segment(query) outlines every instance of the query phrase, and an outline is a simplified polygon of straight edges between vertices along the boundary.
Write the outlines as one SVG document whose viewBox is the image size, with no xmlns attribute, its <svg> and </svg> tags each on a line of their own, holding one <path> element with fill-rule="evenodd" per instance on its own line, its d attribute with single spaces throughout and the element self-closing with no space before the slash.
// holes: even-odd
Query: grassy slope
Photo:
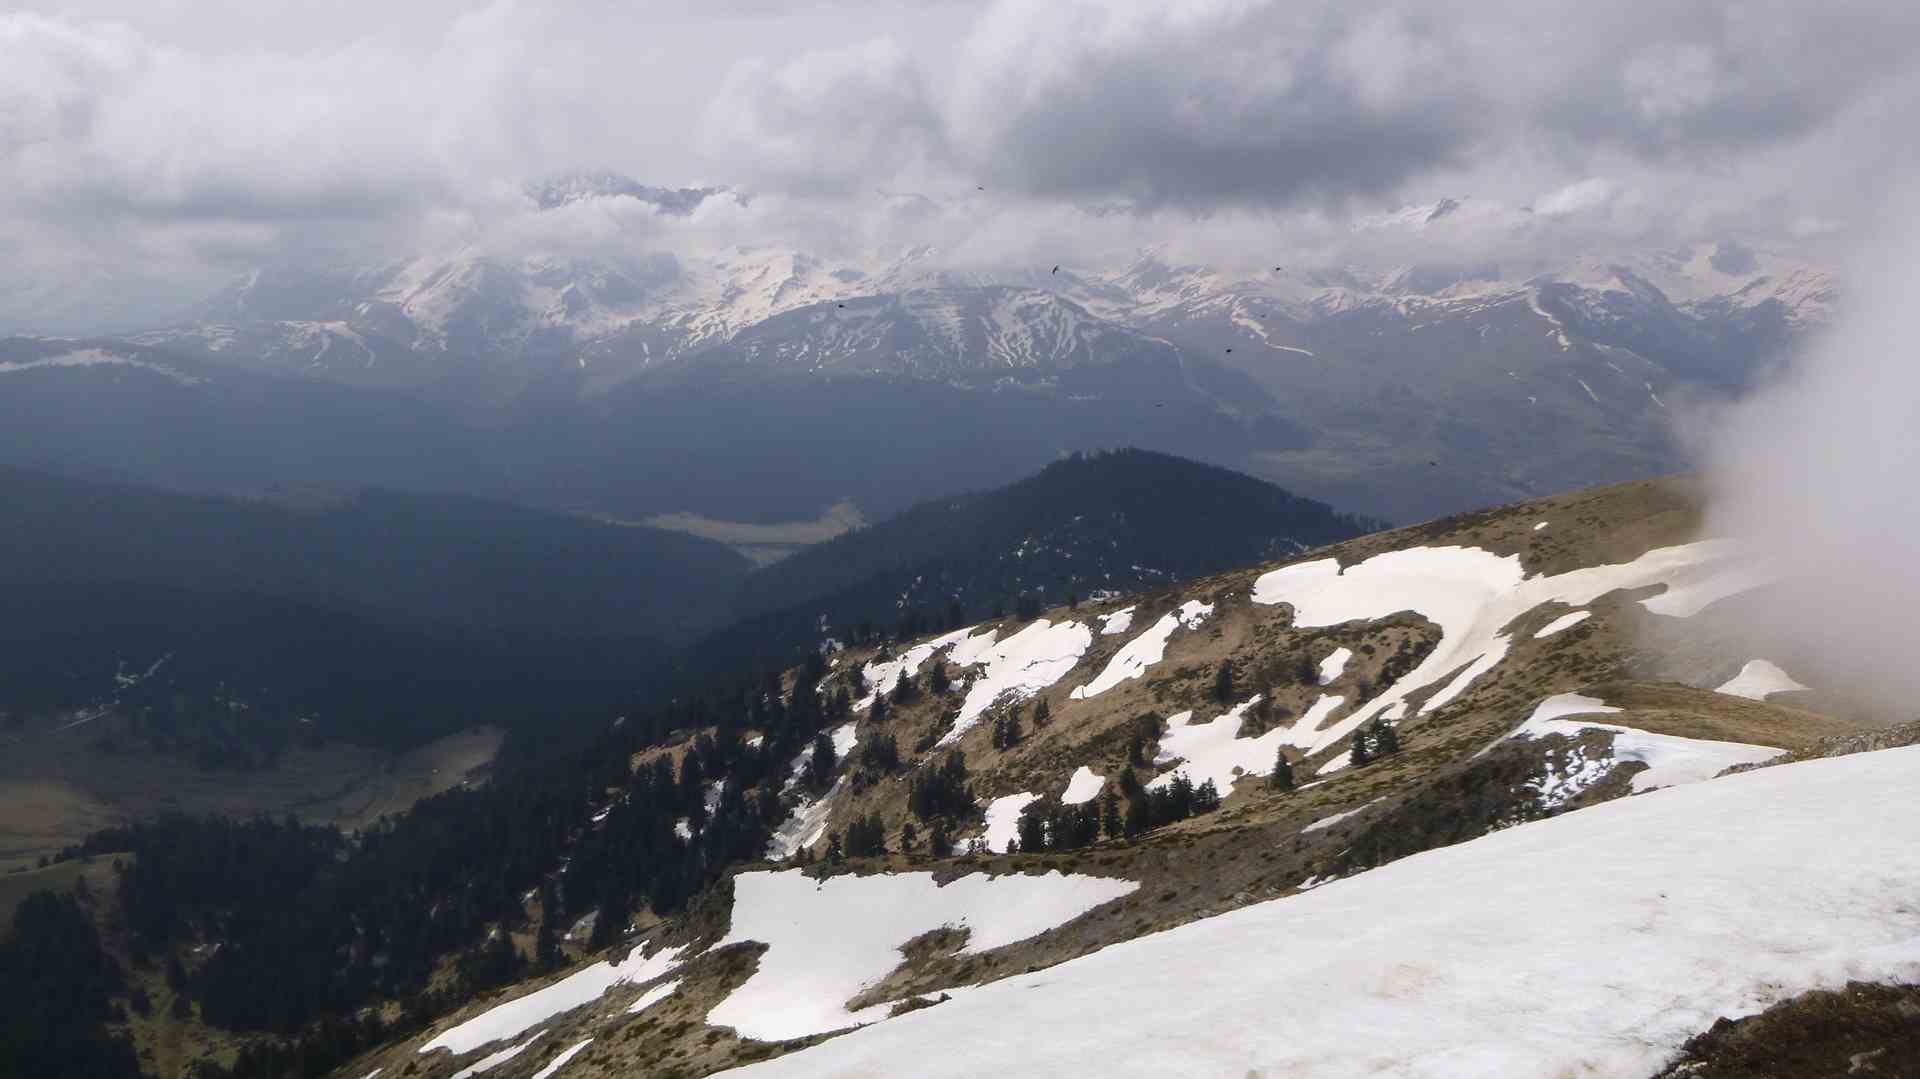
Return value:
<svg viewBox="0 0 1920 1079">
<path fill-rule="evenodd" d="M 1607 719 L 1659 732 L 1798 748 L 1869 725 L 1861 719 L 1704 692 L 1747 657 L 1733 614 L 1709 612 L 1689 621 L 1690 630 L 1731 650 L 1714 658 L 1699 650 L 1678 660 L 1640 648 L 1648 620 L 1633 594 L 1601 597 L 1587 623 L 1542 641 L 1530 633 L 1559 611 L 1535 611 L 1516 625 L 1510 658 L 1447 707 L 1402 723 L 1401 754 L 1290 794 L 1242 781 L 1220 811 L 1133 839 L 1062 854 L 964 856 L 943 864 L 895 853 L 838 870 L 863 873 L 921 865 L 943 873 L 1066 870 L 1142 881 L 1139 891 L 1051 932 L 987 955 L 956 958 L 934 949 L 904 962 L 874 994 L 879 998 L 992 979 L 1042 967 L 1124 940 L 1289 892 L 1309 876 L 1364 869 L 1357 849 L 1383 859 L 1469 838 L 1530 812 L 1529 783 L 1563 761 L 1574 743 L 1561 737 L 1509 743 L 1476 757 L 1549 694 L 1585 690 L 1627 709 Z M 1099 638 L 1077 668 L 1046 692 L 1055 720 L 1011 750 L 992 749 L 985 723 L 961 740 L 981 799 L 1023 790 L 1055 795 L 1081 763 L 1110 776 L 1121 764 L 1134 717 L 1189 708 L 1218 712 L 1206 699 L 1218 660 L 1231 656 L 1244 672 L 1292 669 L 1303 652 L 1314 659 L 1343 644 L 1359 653 L 1328 693 L 1374 678 L 1397 646 L 1430 638 L 1433 628 L 1413 615 L 1310 632 L 1292 629 L 1283 612 L 1244 599 L 1267 564 L 1072 611 L 1049 611 L 1048 618 L 1081 617 L 1136 605 L 1135 629 L 1188 598 L 1212 599 L 1218 609 L 1198 632 L 1174 635 L 1165 659 L 1140 678 L 1089 701 L 1072 701 L 1068 691 L 1098 671 L 1125 637 Z M 1468 544 L 1517 555 L 1534 574 L 1631 559 L 1649 549 L 1699 538 L 1698 493 L 1689 482 L 1670 480 L 1602 488 L 1352 540 L 1321 551 L 1348 565 L 1385 550 L 1417 545 Z M 729 1032 L 705 1028 L 700 1018 L 740 977 L 752 949 L 746 945 L 712 953 L 682 970 L 679 995 L 635 1021 L 618 1007 L 645 987 L 620 990 L 609 1003 L 555 1023 L 545 1040 L 558 1049 L 593 1034 L 597 1043 L 568 1067 L 570 1075 L 699 1074 L 789 1048 L 741 1043 Z M 891 842 L 905 819 L 904 771 L 860 784 L 835 806 L 833 828 L 869 812 L 882 815 Z M 651 941 L 713 941 L 725 930 L 727 901 L 723 888 L 696 915 L 646 934 Z M 950 701 L 930 699 L 896 710 L 889 727 L 907 753 L 920 731 L 937 728 Z M 1280 681 L 1275 697 L 1297 712 L 1324 688 Z M 377 1064 L 402 1067 L 417 1040 L 355 1062 L 359 1075 Z M 1631 764 L 1570 807 L 1627 793 Z M 1337 825 L 1306 834 L 1305 824 L 1376 801 L 1380 804 Z M 1342 746 L 1305 763 L 1300 777 L 1344 751 Z M 1580 736 L 1588 753 L 1605 747 L 1605 735 Z M 840 670 L 865 662 L 865 654 L 847 654 Z"/>
</svg>

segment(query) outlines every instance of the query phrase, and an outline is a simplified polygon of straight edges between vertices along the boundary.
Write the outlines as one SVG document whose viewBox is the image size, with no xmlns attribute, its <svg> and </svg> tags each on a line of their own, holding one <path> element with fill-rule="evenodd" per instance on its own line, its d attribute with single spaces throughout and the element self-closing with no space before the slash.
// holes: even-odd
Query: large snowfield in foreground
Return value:
<svg viewBox="0 0 1920 1079">
<path fill-rule="evenodd" d="M 759 1077 L 1052 1075 L 1282 1077 L 1459 1077 L 1571 1075 L 1641 1079 L 1720 1015 L 1745 1015 L 1810 988 L 1920 976 L 1920 818 L 1908 806 L 1920 769 L 1920 746 L 1777 767 L 1616 801 L 1416 856 L 1295 896 L 1259 904 L 956 995 L 954 999 L 731 1074 Z"/>
</svg>

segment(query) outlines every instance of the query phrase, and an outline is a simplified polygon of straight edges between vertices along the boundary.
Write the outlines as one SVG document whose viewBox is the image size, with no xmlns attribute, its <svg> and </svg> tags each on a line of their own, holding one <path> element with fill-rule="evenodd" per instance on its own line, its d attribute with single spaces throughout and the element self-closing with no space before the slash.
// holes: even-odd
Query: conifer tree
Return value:
<svg viewBox="0 0 1920 1079">
<path fill-rule="evenodd" d="M 831 736 L 826 732 L 822 731 L 815 736 L 810 757 L 805 772 L 805 780 L 808 786 L 816 791 L 822 791 L 831 785 L 833 772 L 836 761 L 836 752 Z"/>
<path fill-rule="evenodd" d="M 1292 767 L 1283 745 L 1277 752 L 1275 767 L 1269 778 L 1269 786 L 1276 790 L 1289 791 L 1294 788 L 1295 781 Z"/>
<path fill-rule="evenodd" d="M 1033 723 L 1036 729 L 1045 727 L 1050 720 L 1051 714 L 1050 706 L 1046 698 L 1041 697 L 1036 704 L 1033 716 Z"/>
<path fill-rule="evenodd" d="M 1010 748 L 1020 743 L 1024 736 L 1021 726 L 1019 715 L 1019 708 L 1012 709 L 1006 720 L 1006 730 L 1005 737 L 1006 747 Z"/>
<path fill-rule="evenodd" d="M 948 691 L 951 685 L 950 677 L 946 669 L 944 662 L 936 658 L 928 675 L 929 687 L 930 692 L 937 696 L 944 696 Z"/>
<path fill-rule="evenodd" d="M 1368 764 L 1372 758 L 1370 746 L 1370 729 L 1363 728 L 1353 736 L 1350 753 L 1350 764 L 1356 767 Z"/>
<path fill-rule="evenodd" d="M 907 704 L 911 703 L 918 698 L 919 688 L 914 679 L 903 672 L 897 679 L 892 690 L 892 698 L 895 705 Z"/>
<path fill-rule="evenodd" d="M 936 819 L 933 824 L 929 839 L 929 853 L 935 858 L 945 858 L 951 856 L 953 852 L 953 844 L 944 819 Z"/>
<path fill-rule="evenodd" d="M 1124 823 L 1120 810 L 1120 796 L 1114 788 L 1109 787 L 1103 799 L 1102 828 L 1107 839 L 1120 839 L 1124 833 Z"/>
<path fill-rule="evenodd" d="M 1230 705 L 1234 699 L 1235 679 L 1235 671 L 1231 658 L 1222 660 L 1216 672 L 1213 689 L 1214 700 L 1223 705 Z"/>
<path fill-rule="evenodd" d="M 1401 745 L 1397 730 L 1392 724 L 1383 718 L 1376 718 L 1373 722 L 1373 732 L 1372 739 L 1374 756 L 1382 757 L 1399 752 Z"/>
<path fill-rule="evenodd" d="M 1021 817 L 1018 826 L 1020 849 L 1027 852 L 1036 853 L 1046 850 L 1048 846 L 1048 832 L 1044 816 L 1039 812 L 1030 807 Z"/>
<path fill-rule="evenodd" d="M 903 853 L 910 854 L 915 853 L 918 842 L 918 833 L 913 822 L 909 817 L 903 824 L 900 831 L 900 848 Z"/>
<path fill-rule="evenodd" d="M 844 862 L 845 854 L 840 833 L 836 832 L 830 835 L 828 848 L 826 852 L 825 859 L 829 864 L 838 865 Z"/>
<path fill-rule="evenodd" d="M 1194 792 L 1192 803 L 1192 810 L 1194 814 L 1209 813 L 1218 809 L 1221 803 L 1221 797 L 1217 787 L 1212 778 L 1207 778 Z"/>
</svg>

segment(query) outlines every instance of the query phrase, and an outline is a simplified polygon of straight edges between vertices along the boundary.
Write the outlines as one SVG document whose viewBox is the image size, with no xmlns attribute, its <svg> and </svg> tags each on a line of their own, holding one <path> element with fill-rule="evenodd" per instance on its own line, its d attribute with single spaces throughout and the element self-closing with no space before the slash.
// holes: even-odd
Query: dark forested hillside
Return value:
<svg viewBox="0 0 1920 1079">
<path fill-rule="evenodd" d="M 119 582 L 292 599 L 395 621 L 480 631 L 557 633 L 565 636 L 640 635 L 671 637 L 715 624 L 719 616 L 700 601 L 744 575 L 746 561 L 722 545 L 694 536 L 535 511 L 471 498 L 367 490 L 344 495 L 308 494 L 272 501 L 186 495 L 0 468 L 0 582 Z"/>
<path fill-rule="evenodd" d="M 97 833 L 62 859 L 116 852 L 113 932 L 135 969 L 165 970 L 168 985 L 209 1026 L 246 1035 L 250 1043 L 231 1068 L 196 1074 L 260 1077 L 323 1073 L 342 1059 L 509 981 L 567 964 L 559 944 L 568 927 L 592 920 L 573 947 L 599 948 L 619 938 L 633 913 L 673 914 L 734 865 L 757 858 L 799 793 L 784 781 L 824 727 L 846 721 L 851 708 L 845 679 L 822 685 L 828 667 L 817 654 L 783 694 L 779 677 L 749 679 L 633 714 L 598 731 L 580 747 L 474 788 L 447 791 L 355 834 L 262 816 L 246 821 L 170 814 Z M 51 958 L 25 970 L 41 984 L 84 999 L 61 1028 L 105 1056 L 123 1051 L 99 1026 L 121 983 L 87 928 L 36 947 Z M 700 731 L 677 761 L 663 754 L 636 768 L 634 756 L 674 732 Z M 55 913 L 51 894 L 22 906 L 22 924 L 31 928 Z M 402 1004 L 391 1026 L 365 1008 L 383 1000 Z M 531 935 L 530 949 L 515 944 L 513 934 Z"/>
<path fill-rule="evenodd" d="M 1003 488 L 929 500 L 872 527 L 849 533 L 750 575 L 735 602 L 742 622 L 708 639 L 693 655 L 732 663 L 767 656 L 784 657 L 797 647 L 866 625 L 892 631 L 939 625 L 1051 605 L 1101 592 L 1127 592 L 1198 576 L 1343 540 L 1383 526 L 1231 470 L 1136 448 L 1064 457 L 1032 477 Z"/>
<path fill-rule="evenodd" d="M 719 544 L 689 536 L 544 513 L 466 498 L 376 492 L 275 502 L 180 494 L 0 469 L 0 721 L 17 726 L 36 716 L 118 714 L 141 745 L 191 754 L 207 766 L 262 767 L 292 740 L 346 739 L 400 749 L 478 722 L 547 729 L 576 716 L 598 722 L 639 702 L 666 664 L 670 638 L 713 625 L 711 595 L 742 577 L 745 561 Z"/>
</svg>

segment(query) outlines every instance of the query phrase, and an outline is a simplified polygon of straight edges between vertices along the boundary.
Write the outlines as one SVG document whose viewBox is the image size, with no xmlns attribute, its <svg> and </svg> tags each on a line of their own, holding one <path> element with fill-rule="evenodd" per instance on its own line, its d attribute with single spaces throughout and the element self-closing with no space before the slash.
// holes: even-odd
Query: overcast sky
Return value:
<svg viewBox="0 0 1920 1079">
<path fill-rule="evenodd" d="M 255 263 L 283 258 L 355 258 L 474 244 L 695 248 L 744 241 L 846 253 L 931 242 L 962 263 L 1027 258 L 1038 245 L 1092 260 L 1150 242 L 1221 260 L 1268 261 L 1275 248 L 1331 259 L 1358 256 L 1355 220 L 1446 195 L 1501 208 L 1438 239 L 1460 255 L 1501 254 L 1521 207 L 1553 225 L 1524 239 L 1579 249 L 1717 238 L 1817 250 L 1873 226 L 1858 215 L 1911 166 L 1913 118 L 1920 103 L 1920 3 L 1858 0 L 1677 4 L 1670 0 L 1379 3 L 1237 0 L 1177 2 L 829 3 L 555 0 L 541 2 L 176 0 L 14 0 L 0 17 L 0 314 L 55 289 L 114 288 L 122 297 L 187 294 Z M 712 200 L 689 220 L 660 220 L 641 209 L 530 218 L 521 185 L 570 168 L 611 168 L 653 185 L 728 184 L 753 198 Z"/>
</svg>

